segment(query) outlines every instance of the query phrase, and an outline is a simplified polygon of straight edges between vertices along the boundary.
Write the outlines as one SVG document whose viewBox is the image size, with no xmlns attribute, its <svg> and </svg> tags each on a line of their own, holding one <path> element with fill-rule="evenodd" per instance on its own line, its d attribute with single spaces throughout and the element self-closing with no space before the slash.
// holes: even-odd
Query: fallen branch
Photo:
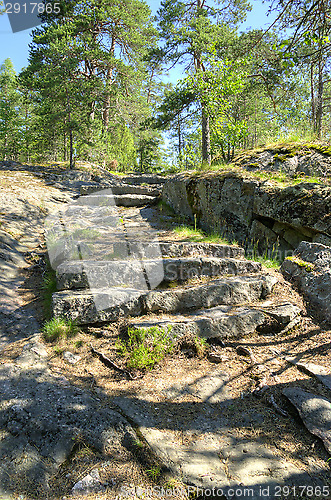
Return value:
<svg viewBox="0 0 331 500">
<path fill-rule="evenodd" d="M 285 417 L 287 417 L 289 416 L 287 412 L 280 407 L 276 402 L 273 395 L 271 394 L 268 399 L 270 403 L 274 408 L 276 411 L 276 412 Z"/>
<path fill-rule="evenodd" d="M 141 377 L 136 376 L 135 378 L 130 372 L 120 367 L 114 362 L 107 357 L 102 353 L 93 348 L 93 347 L 90 343 L 90 346 L 92 353 L 98 357 L 102 363 L 109 367 L 113 368 L 118 371 L 124 374 L 131 380 L 135 380 Z"/>
</svg>

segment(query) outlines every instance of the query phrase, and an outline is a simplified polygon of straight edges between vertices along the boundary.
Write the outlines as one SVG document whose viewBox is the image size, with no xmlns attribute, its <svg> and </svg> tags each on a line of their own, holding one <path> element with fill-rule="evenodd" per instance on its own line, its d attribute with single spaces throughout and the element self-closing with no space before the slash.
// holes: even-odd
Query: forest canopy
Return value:
<svg viewBox="0 0 331 500">
<path fill-rule="evenodd" d="M 28 65 L 16 75 L 11 59 L 5 59 L 0 68 L 0 154 L 2 158 L 30 162 L 44 160 L 68 162 L 72 168 L 77 160 L 99 164 L 111 170 L 161 170 L 188 169 L 219 162 L 230 162 L 238 151 L 285 139 L 328 139 L 331 91 L 330 64 L 331 0 L 276 0 L 268 2 L 273 20 L 267 29 L 243 29 L 243 23 L 251 7 L 248 0 L 163 0 L 155 17 L 146 2 L 139 0 L 71 0 L 60 3 L 60 13 L 43 14 L 41 26 L 33 30 Z M 166 77 L 167 71 L 179 68 L 181 78 L 173 85 Z"/>
</svg>

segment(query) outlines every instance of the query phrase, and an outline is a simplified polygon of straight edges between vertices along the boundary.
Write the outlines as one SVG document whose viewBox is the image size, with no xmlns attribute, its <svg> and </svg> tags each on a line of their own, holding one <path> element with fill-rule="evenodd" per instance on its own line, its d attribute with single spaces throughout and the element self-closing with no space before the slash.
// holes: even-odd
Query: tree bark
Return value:
<svg viewBox="0 0 331 500">
<path fill-rule="evenodd" d="M 201 102 L 202 112 L 201 120 L 202 132 L 202 162 L 210 165 L 211 163 L 210 142 L 210 138 L 209 117 L 203 102 Z M 202 63 L 201 57 L 201 53 L 197 52 L 194 55 L 196 71 L 199 72 L 204 72 L 204 67 Z M 197 0 L 197 18 L 202 14 L 202 9 L 204 0 Z"/>
<path fill-rule="evenodd" d="M 210 142 L 210 134 L 209 121 L 209 117 L 205 110 L 203 103 L 202 105 L 202 159 L 203 163 L 207 163 L 209 166 L 211 163 Z"/>
<path fill-rule="evenodd" d="M 322 125 L 323 103 L 323 92 L 324 88 L 323 79 L 323 69 L 324 65 L 321 59 L 321 57 L 318 62 L 318 83 L 316 103 L 316 118 L 315 131 L 317 134 L 319 140 L 321 137 Z"/>
</svg>

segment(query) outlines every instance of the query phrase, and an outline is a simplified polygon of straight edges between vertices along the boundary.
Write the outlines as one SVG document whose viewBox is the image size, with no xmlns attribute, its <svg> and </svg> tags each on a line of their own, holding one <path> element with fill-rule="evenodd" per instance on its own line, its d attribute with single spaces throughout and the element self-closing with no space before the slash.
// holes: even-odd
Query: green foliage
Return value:
<svg viewBox="0 0 331 500">
<path fill-rule="evenodd" d="M 61 155 L 65 161 L 69 155 L 71 168 L 77 156 L 88 161 L 101 162 L 106 166 L 116 165 L 121 171 L 131 169 L 137 166 L 137 135 L 141 124 L 151 113 L 151 103 L 154 91 L 151 84 L 145 82 L 149 79 L 146 59 L 148 50 L 155 45 L 156 32 L 153 26 L 149 8 L 145 2 L 138 0 L 115 0 L 110 3 L 103 0 L 81 0 L 66 4 L 59 16 L 52 14 L 43 16 L 43 26 L 34 30 L 29 65 L 20 76 L 21 87 L 36 103 L 36 120 L 30 129 L 33 146 L 54 158 Z"/>
<path fill-rule="evenodd" d="M 154 466 L 149 469 L 146 470 L 146 472 L 154 481 L 158 479 L 160 477 L 161 473 L 161 467 L 159 466 Z"/>
<path fill-rule="evenodd" d="M 0 67 L 0 157 L 5 159 L 12 158 L 18 159 L 22 137 L 22 123 L 20 111 L 21 97 L 18 87 L 15 71 L 11 60 L 7 58 Z"/>
<path fill-rule="evenodd" d="M 259 262 L 263 265 L 268 268 L 273 268 L 277 269 L 281 266 L 283 259 L 282 253 L 279 249 L 279 241 L 277 240 L 272 246 L 268 244 L 268 240 L 267 238 L 265 243 L 264 241 L 264 248 L 266 248 L 261 254 L 260 249 L 260 244 L 259 240 L 252 240 L 248 246 L 248 248 L 246 251 L 246 258 L 254 261 Z"/>
<path fill-rule="evenodd" d="M 175 234 L 186 240 L 196 242 L 212 243 L 229 245 L 230 244 L 235 244 L 237 242 L 231 243 L 220 235 L 215 233 L 208 234 L 199 229 L 193 228 L 187 225 L 179 225 L 174 230 Z"/>
<path fill-rule="evenodd" d="M 53 342 L 58 340 L 61 338 L 65 339 L 74 336 L 78 330 L 76 326 L 73 321 L 62 318 L 53 318 L 44 324 L 43 331 L 43 335 L 44 339 L 48 342 Z"/>
<path fill-rule="evenodd" d="M 126 363 L 129 368 L 138 369 L 151 369 L 173 350 L 174 342 L 170 337 L 169 332 L 155 326 L 148 328 L 128 328 L 128 340 L 124 342 L 119 340 L 116 343 L 116 347 L 120 355 L 127 359 Z"/>
<path fill-rule="evenodd" d="M 194 93 L 204 105 L 204 111 L 209 115 L 209 123 L 211 131 L 212 151 L 214 155 L 221 151 L 222 158 L 226 161 L 230 161 L 234 156 L 236 149 L 240 143 L 242 143 L 247 134 L 247 124 L 245 119 L 239 119 L 233 109 L 237 107 L 238 97 L 242 92 L 246 84 L 247 71 L 243 68 L 247 67 L 247 60 L 239 60 L 234 62 L 227 60 L 218 60 L 215 55 L 210 55 L 206 64 L 208 69 L 201 71 L 189 76 L 180 83 L 191 93 Z"/>
<path fill-rule="evenodd" d="M 209 347 L 209 345 L 205 339 L 198 336 L 195 336 L 194 339 L 194 343 L 196 352 L 198 357 L 201 358 L 205 356 L 207 351 Z"/>
</svg>

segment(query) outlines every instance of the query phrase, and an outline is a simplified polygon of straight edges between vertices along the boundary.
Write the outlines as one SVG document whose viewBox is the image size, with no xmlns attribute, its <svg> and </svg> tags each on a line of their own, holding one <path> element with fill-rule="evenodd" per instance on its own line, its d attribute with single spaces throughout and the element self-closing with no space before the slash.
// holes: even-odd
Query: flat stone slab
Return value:
<svg viewBox="0 0 331 500">
<path fill-rule="evenodd" d="M 215 338 L 239 338 L 254 333 L 260 328 L 267 327 L 275 333 L 283 328 L 284 325 L 300 314 L 300 308 L 290 303 L 278 306 L 270 307 L 266 309 L 243 307 L 219 306 L 186 315 L 159 316 L 154 318 L 134 320 L 131 325 L 137 328 L 148 328 L 152 326 L 156 326 L 170 332 L 168 333 L 172 336 L 180 337 L 188 334 L 195 335 L 206 339 Z M 274 323 L 270 323 L 274 318 Z"/>
<path fill-rule="evenodd" d="M 98 194 L 91 194 L 84 196 L 80 197 L 75 204 L 77 206 L 113 206 L 136 207 L 141 207 L 149 204 L 153 204 L 157 202 L 159 198 L 155 196 L 139 194 L 113 194 L 109 188 L 110 193 L 106 194 L 106 190 L 102 191 Z"/>
<path fill-rule="evenodd" d="M 52 311 L 54 317 L 64 317 L 72 320 L 79 324 L 85 324 L 100 323 L 110 321 L 117 321 L 120 317 L 137 316 L 142 314 L 142 298 L 145 294 L 145 290 L 129 289 L 124 288 L 118 289 L 107 289 L 85 290 L 77 291 L 67 290 L 54 293 L 52 297 Z"/>
<path fill-rule="evenodd" d="M 223 259 L 207 257 L 193 258 L 169 259 L 156 259 L 100 261 L 81 261 L 65 262 L 56 267 L 58 290 L 66 289 L 103 288 L 110 288 L 120 286 L 133 286 L 142 290 L 157 287 L 160 283 L 174 281 L 183 282 L 189 279 L 202 276 L 209 277 L 223 275 L 237 275 L 257 272 L 261 271 L 261 264 L 253 261 L 229 258 Z"/>
<path fill-rule="evenodd" d="M 159 311 L 166 313 L 202 309 L 208 307 L 213 307 L 221 304 L 232 305 L 253 302 L 265 297 L 270 291 L 276 279 L 272 276 L 246 276 L 232 277 L 225 279 L 213 280 L 200 286 L 172 289 L 147 291 L 132 289 L 103 289 L 77 291 L 67 290 L 54 293 L 52 299 L 52 308 L 54 317 L 64 317 L 75 321 L 79 324 L 108 321 L 116 321 L 119 317 L 136 316 Z"/>
<path fill-rule="evenodd" d="M 120 181 L 125 183 L 137 185 L 142 184 L 148 184 L 152 185 L 157 184 L 161 185 L 166 181 L 167 177 L 155 174 L 128 174 L 126 175 L 117 176 L 117 177 Z"/>
<path fill-rule="evenodd" d="M 66 220 L 67 226 L 65 235 L 61 226 L 57 236 L 54 227 L 52 231 L 53 240 L 48 242 L 48 252 L 52 266 L 55 270 L 58 265 L 65 261 L 81 260 L 114 260 L 144 258 L 170 257 L 174 258 L 197 257 L 233 258 L 244 259 L 244 250 L 238 246 L 223 245 L 208 243 L 171 243 L 159 242 L 156 233 L 150 228 L 146 227 L 143 231 L 139 230 L 140 238 L 137 242 L 137 231 L 128 230 L 120 225 L 118 217 L 110 215 L 106 216 L 103 224 L 95 224 L 92 219 L 90 223 L 85 225 L 80 221 L 81 228 L 77 228 L 77 217 L 81 217 L 81 213 L 77 212 L 74 216 L 72 223 L 73 227 L 70 231 L 71 221 Z"/>
<path fill-rule="evenodd" d="M 101 405 L 99 399 L 86 392 L 74 387 L 62 376 L 56 376 L 47 369 L 44 352 L 41 345 L 30 343 L 15 363 L 5 363 L 0 366 L 0 483 L 3 494 L 7 499 L 11 491 L 28 491 L 35 498 L 46 498 L 49 490 L 48 480 L 54 475 L 69 456 L 78 440 L 83 440 L 89 445 L 106 454 L 110 442 L 117 442 L 120 447 L 126 433 L 135 435 L 129 423 L 115 410 L 106 405 Z"/>
<path fill-rule="evenodd" d="M 90 194 L 100 192 L 104 189 L 110 189 L 114 195 L 133 194 L 137 195 L 160 196 L 161 189 L 157 187 L 151 186 L 145 186 L 120 183 L 116 184 L 103 182 L 103 183 L 92 185 L 87 184 L 86 186 L 81 186 L 80 191 L 82 195 Z"/>
<path fill-rule="evenodd" d="M 240 498 L 245 496 L 256 500 L 261 499 L 261 488 L 270 488 L 268 495 L 264 489 L 265 498 L 276 500 L 275 487 L 281 485 L 314 484 L 312 479 L 304 471 L 300 470 L 293 464 L 277 454 L 271 446 L 267 448 L 258 436 L 253 440 L 236 435 L 234 427 L 242 424 L 243 420 L 258 427 L 263 424 L 263 417 L 254 411 L 242 412 L 240 400 L 233 399 L 228 388 L 229 377 L 221 368 L 215 367 L 201 377 L 190 373 L 173 384 L 166 379 L 159 381 L 162 390 L 157 393 L 151 388 L 142 389 L 137 393 L 117 397 L 113 399 L 125 415 L 133 421 L 149 445 L 160 459 L 164 463 L 187 484 L 206 489 L 214 489 L 215 495 L 210 498 L 216 498 L 216 492 L 226 498 Z M 235 407 L 234 416 L 226 410 L 230 407 Z M 234 497 L 234 489 L 238 493 Z"/>
<path fill-rule="evenodd" d="M 117 206 L 132 207 L 140 207 L 144 206 L 148 204 L 154 204 L 158 202 L 159 198 L 158 196 L 151 196 L 140 194 L 124 194 L 120 195 L 115 195 L 115 202 Z"/>
<path fill-rule="evenodd" d="M 294 358 L 286 357 L 285 360 L 301 369 L 311 375 L 313 375 L 326 387 L 331 391 L 331 375 L 330 370 L 323 366 L 308 362 L 300 361 Z"/>
<path fill-rule="evenodd" d="M 311 433 L 318 437 L 322 440 L 327 451 L 331 454 L 331 402 L 324 397 L 307 392 L 297 387 L 287 388 L 283 390 L 283 394 L 297 409 L 304 424 L 309 431 Z"/>
<path fill-rule="evenodd" d="M 233 305 L 254 302 L 266 297 L 271 290 L 277 279 L 272 276 L 238 276 L 209 281 L 208 283 L 192 287 L 164 290 L 154 290 L 150 292 L 143 297 L 143 301 L 145 313 L 156 312 L 162 311 L 166 313 L 213 307 L 219 305 Z"/>
<path fill-rule="evenodd" d="M 244 258 L 245 252 L 243 248 L 235 245 L 228 245 L 212 243 L 194 242 L 160 242 L 159 245 L 162 255 L 166 257 L 172 257 L 176 258 L 187 257 L 201 257 L 232 258 Z"/>
</svg>

